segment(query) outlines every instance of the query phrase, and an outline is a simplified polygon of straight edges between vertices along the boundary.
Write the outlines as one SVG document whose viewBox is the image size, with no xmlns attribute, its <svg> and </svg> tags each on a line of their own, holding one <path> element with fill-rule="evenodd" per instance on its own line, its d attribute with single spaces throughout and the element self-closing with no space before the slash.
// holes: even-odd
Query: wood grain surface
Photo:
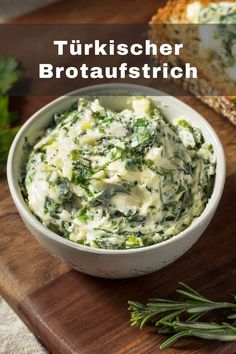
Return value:
<svg viewBox="0 0 236 354">
<path fill-rule="evenodd" d="M 71 23 L 84 23 L 86 24 L 95 23 L 147 23 L 158 8 L 165 4 L 166 0 L 102 0 L 61 0 L 56 3 L 32 13 L 30 13 L 8 22 L 21 23 Z"/>
<path fill-rule="evenodd" d="M 18 214 L 10 196 L 5 175 L 0 180 L 0 292 L 19 315 L 42 342 L 53 353 L 111 354 L 124 353 L 159 353 L 159 345 L 165 338 L 157 335 L 156 330 L 150 327 L 141 331 L 129 326 L 129 314 L 127 310 L 127 301 L 131 299 L 145 302 L 150 297 L 171 297 L 179 281 L 184 281 L 207 295 L 220 300 L 236 292 L 236 264 L 235 260 L 236 244 L 236 128 L 223 118 L 193 97 L 182 97 L 181 99 L 192 106 L 210 122 L 223 142 L 227 164 L 227 180 L 222 200 L 214 219 L 204 234 L 194 247 L 178 261 L 158 272 L 139 278 L 127 280 L 110 280 L 98 279 L 70 270 L 68 266 L 49 255 L 37 242 L 25 227 Z M 164 1 L 151 0 L 147 1 L 77 1 L 63 1 L 12 21 L 16 23 L 98 23 L 105 22 L 142 23 L 147 21 L 158 6 L 162 5 Z M 236 343 L 222 343 L 185 339 L 164 352 L 168 353 L 231 354 L 236 353 Z M 14 99 L 14 106 L 21 109 L 21 121 L 23 122 L 34 112 L 52 99 L 52 97 L 27 97 Z"/>
</svg>

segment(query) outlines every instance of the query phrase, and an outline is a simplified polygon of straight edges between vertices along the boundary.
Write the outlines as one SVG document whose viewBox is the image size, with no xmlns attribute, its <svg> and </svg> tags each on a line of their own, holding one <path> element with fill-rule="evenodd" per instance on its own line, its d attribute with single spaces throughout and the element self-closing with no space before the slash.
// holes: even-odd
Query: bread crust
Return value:
<svg viewBox="0 0 236 354">
<path fill-rule="evenodd" d="M 215 80 L 210 80 L 207 73 L 200 70 L 199 73 L 199 79 L 195 80 L 183 79 L 179 82 L 185 90 L 187 90 L 193 94 L 202 101 L 219 113 L 230 120 L 236 126 L 236 106 L 233 102 L 236 96 L 231 96 L 221 95 L 222 91 L 221 83 L 219 83 Z M 152 18 L 150 22 L 151 25 L 156 24 L 178 24 L 189 23 L 186 18 L 186 7 L 190 4 L 196 1 L 196 0 L 169 0 L 163 8 L 158 9 L 157 13 Z M 183 65 L 185 61 L 184 58 L 173 58 L 172 56 L 171 64 L 172 66 L 181 65 L 181 59 Z M 224 0 L 197 0 L 202 4 L 206 6 L 211 3 L 218 3 Z M 153 41 L 158 39 L 155 29 L 150 31 L 150 35 Z M 217 92 L 217 95 L 209 95 L 209 92 Z M 227 2 L 235 2 L 235 0 L 227 0 Z"/>
<path fill-rule="evenodd" d="M 153 16 L 150 22 L 151 24 L 158 23 L 180 23 L 186 21 L 186 7 L 190 4 L 197 1 L 206 6 L 210 4 L 211 3 L 219 3 L 223 1 L 221 0 L 168 0 L 165 6 L 161 8 L 158 9 L 156 14 L 154 15 Z M 235 2 L 235 0 L 227 0 L 227 2 Z M 175 22 L 172 21 L 174 20 Z"/>
</svg>

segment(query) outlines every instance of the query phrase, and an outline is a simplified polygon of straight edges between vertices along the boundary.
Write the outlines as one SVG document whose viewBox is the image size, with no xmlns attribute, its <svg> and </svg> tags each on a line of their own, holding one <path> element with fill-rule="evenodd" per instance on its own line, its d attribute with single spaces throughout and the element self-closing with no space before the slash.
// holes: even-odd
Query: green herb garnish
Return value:
<svg viewBox="0 0 236 354">
<path fill-rule="evenodd" d="M 234 98 L 230 101 L 235 105 L 236 105 L 236 98 Z"/>
<path fill-rule="evenodd" d="M 236 329 L 235 322 L 231 323 L 223 322 L 219 324 L 205 321 L 199 323 L 199 319 L 214 310 L 228 310 L 227 320 L 236 320 L 236 298 L 234 295 L 234 302 L 215 302 L 203 296 L 185 284 L 180 282 L 179 288 L 175 291 L 183 297 L 180 301 L 167 300 L 158 298 L 149 300 L 149 302 L 145 305 L 132 301 L 128 302 L 131 313 L 131 325 L 139 327 L 141 329 L 148 323 L 152 324 L 158 328 L 158 333 L 170 335 L 171 337 L 161 344 L 160 349 L 164 349 L 175 343 L 179 338 L 191 336 L 210 340 L 231 341 L 236 341 Z"/>
<path fill-rule="evenodd" d="M 9 98 L 7 95 L 8 91 L 12 88 L 16 81 L 20 78 L 22 74 L 21 70 L 17 69 L 18 63 L 14 58 L 8 57 L 0 60 L 0 173 L 3 171 L 10 147 L 13 140 L 19 128 L 18 126 L 11 127 L 13 123 L 14 124 L 17 118 L 16 112 L 9 112 Z"/>
</svg>

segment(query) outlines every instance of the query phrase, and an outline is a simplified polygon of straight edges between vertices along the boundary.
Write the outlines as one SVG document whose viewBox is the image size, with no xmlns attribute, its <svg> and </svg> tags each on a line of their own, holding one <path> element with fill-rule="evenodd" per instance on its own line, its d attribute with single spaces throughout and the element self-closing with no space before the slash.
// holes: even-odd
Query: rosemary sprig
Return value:
<svg viewBox="0 0 236 354">
<path fill-rule="evenodd" d="M 175 321 L 172 323 L 161 323 L 165 326 L 170 326 L 176 334 L 172 335 L 170 338 L 160 345 L 160 349 L 165 349 L 175 343 L 179 338 L 192 336 L 198 338 L 211 340 L 230 341 L 236 341 L 236 328 L 227 323 L 218 324 L 214 323 L 198 322 L 188 323 Z"/>
<path fill-rule="evenodd" d="M 222 302 L 215 302 L 203 296 L 187 285 L 180 282 L 179 287 L 176 292 L 182 296 L 182 300 L 180 301 L 167 300 L 158 298 L 150 299 L 146 306 L 137 302 L 129 301 L 129 309 L 131 312 L 131 326 L 138 326 L 141 330 L 145 324 L 150 323 L 158 327 L 159 333 L 173 335 L 159 347 L 162 349 L 167 348 L 181 338 L 191 336 L 207 339 L 226 341 L 236 341 L 236 328 L 234 324 L 224 323 L 220 324 L 205 322 L 198 322 L 201 317 L 214 310 L 224 309 L 228 309 L 229 312 L 228 319 L 236 319 L 236 303 Z M 236 299 L 234 296 L 234 302 Z"/>
</svg>

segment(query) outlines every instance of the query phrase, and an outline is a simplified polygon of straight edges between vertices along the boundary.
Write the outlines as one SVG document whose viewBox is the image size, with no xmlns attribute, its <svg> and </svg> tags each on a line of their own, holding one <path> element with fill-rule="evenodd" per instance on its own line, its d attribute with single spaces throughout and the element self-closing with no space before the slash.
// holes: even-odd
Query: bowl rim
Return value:
<svg viewBox="0 0 236 354">
<path fill-rule="evenodd" d="M 7 179 L 11 195 L 21 217 L 26 220 L 29 225 L 39 233 L 55 242 L 58 242 L 66 247 L 72 248 L 83 252 L 104 255 L 124 255 L 149 252 L 175 242 L 187 236 L 191 232 L 195 231 L 201 223 L 208 219 L 208 218 L 218 205 L 223 191 L 226 173 L 226 165 L 224 152 L 222 144 L 218 136 L 213 128 L 203 116 L 190 106 L 177 98 L 155 89 L 140 85 L 115 83 L 109 84 L 102 84 L 85 87 L 68 93 L 53 100 L 34 113 L 22 126 L 15 137 L 10 149 L 7 162 Z M 214 141 L 215 152 L 217 161 L 217 170 L 220 165 L 220 172 L 216 173 L 214 187 L 212 194 L 208 201 L 204 210 L 186 229 L 169 239 L 153 245 L 136 248 L 124 249 L 101 249 L 79 244 L 68 239 L 62 237 L 49 229 L 33 216 L 23 198 L 22 194 L 17 186 L 18 182 L 14 176 L 13 171 L 13 162 L 15 154 L 19 153 L 17 147 L 24 134 L 30 126 L 34 124 L 35 120 L 45 112 L 55 106 L 59 103 L 65 101 L 72 96 L 81 95 L 81 92 L 99 89 L 107 89 L 110 93 L 115 87 L 124 90 L 143 90 L 146 95 L 159 97 L 168 96 L 177 105 L 181 105 L 186 110 L 193 113 L 197 116 L 201 126 L 206 128 Z M 111 96 L 116 94 L 110 94 Z"/>
</svg>

